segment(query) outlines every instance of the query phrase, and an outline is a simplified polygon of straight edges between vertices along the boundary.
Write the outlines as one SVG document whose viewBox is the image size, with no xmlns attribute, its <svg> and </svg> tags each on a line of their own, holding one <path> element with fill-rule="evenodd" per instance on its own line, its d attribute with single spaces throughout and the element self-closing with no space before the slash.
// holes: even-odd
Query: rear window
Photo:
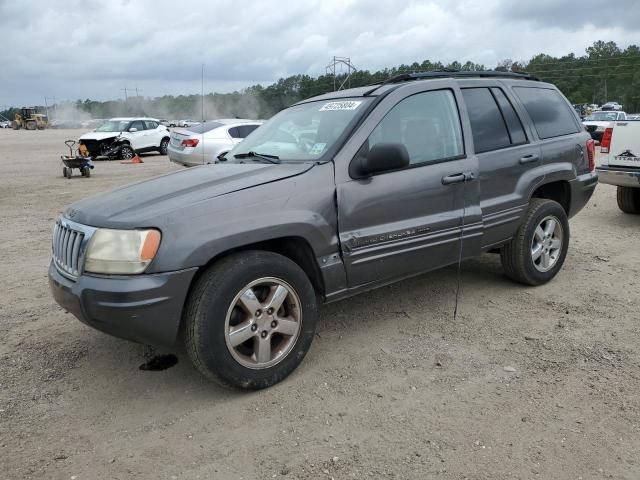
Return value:
<svg viewBox="0 0 640 480">
<path fill-rule="evenodd" d="M 207 122 L 192 126 L 193 127 L 188 127 L 189 132 L 200 133 L 205 133 L 209 131 L 222 126 L 223 124 L 219 122 L 211 121 L 213 122 Z"/>
<path fill-rule="evenodd" d="M 258 125 L 244 125 L 238 127 L 241 138 L 245 138 L 246 137 L 257 128 L 260 126 Z"/>
<path fill-rule="evenodd" d="M 574 114 L 570 107 L 560 93 L 553 89 L 529 87 L 514 87 L 514 91 L 523 104 L 525 108 L 532 120 L 539 137 L 544 139 L 577 133 L 581 130 L 577 124 Z"/>
</svg>

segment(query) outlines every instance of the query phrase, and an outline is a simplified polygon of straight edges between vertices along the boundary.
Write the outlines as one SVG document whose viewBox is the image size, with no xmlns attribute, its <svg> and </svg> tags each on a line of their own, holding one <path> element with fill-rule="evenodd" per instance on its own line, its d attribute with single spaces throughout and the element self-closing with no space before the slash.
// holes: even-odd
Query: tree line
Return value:
<svg viewBox="0 0 640 480">
<path fill-rule="evenodd" d="M 228 117 L 251 118 L 268 118 L 282 109 L 302 99 L 332 91 L 334 87 L 334 77 L 330 75 L 311 76 L 307 75 L 293 75 L 266 86 L 256 85 L 231 93 L 209 93 L 204 96 L 194 95 L 163 96 L 154 98 L 130 97 L 127 101 L 117 100 L 100 102 L 88 99 L 74 102 L 63 102 L 49 108 L 50 117 L 72 120 L 131 115 L 146 115 L 159 118 L 172 119 L 190 118 L 195 120 Z M 585 49 L 585 54 L 579 57 L 572 53 L 561 57 L 539 54 L 528 61 L 516 61 L 505 59 L 492 68 L 500 71 L 527 72 L 557 85 L 573 104 L 600 104 L 610 101 L 618 101 L 629 113 L 640 111 L 640 47 L 632 45 L 622 50 L 615 42 L 598 40 Z M 402 73 L 450 69 L 469 71 L 487 70 L 486 66 L 470 62 L 454 62 L 447 64 L 427 60 L 371 72 L 367 70 L 354 71 L 349 78 L 344 74 L 336 76 L 337 83 L 352 87 L 371 85 Z M 11 119 L 16 110 L 10 109 L 0 114 Z"/>
</svg>

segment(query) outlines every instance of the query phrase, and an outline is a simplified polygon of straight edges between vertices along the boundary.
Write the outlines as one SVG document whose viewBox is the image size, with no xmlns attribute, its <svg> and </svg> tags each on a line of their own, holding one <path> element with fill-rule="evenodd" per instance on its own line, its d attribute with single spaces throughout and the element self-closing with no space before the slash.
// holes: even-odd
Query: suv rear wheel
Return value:
<svg viewBox="0 0 640 480">
<path fill-rule="evenodd" d="M 507 276 L 514 280 L 527 285 L 539 285 L 547 282 L 553 278 L 563 265 L 567 252 L 570 235 L 568 221 L 566 213 L 561 205 L 554 201 L 546 199 L 533 198 L 530 202 L 529 208 L 522 224 L 511 241 L 503 246 L 501 250 L 501 259 L 504 270 Z"/>
<path fill-rule="evenodd" d="M 163 138 L 160 144 L 159 151 L 160 154 L 163 155 L 167 155 L 168 147 L 169 143 L 169 139 L 167 138 Z"/>
<path fill-rule="evenodd" d="M 640 214 L 640 188 L 635 188 L 619 186 L 617 188 L 617 202 L 620 209 L 622 211 L 625 213 L 634 214 Z"/>
<path fill-rule="evenodd" d="M 303 270 L 288 258 L 271 252 L 249 251 L 228 256 L 205 271 L 195 284 L 186 305 L 184 319 L 186 349 L 196 368 L 205 376 L 226 386 L 248 389 L 258 389 L 268 387 L 284 379 L 301 363 L 313 340 L 317 313 L 316 297 L 311 283 Z"/>
</svg>

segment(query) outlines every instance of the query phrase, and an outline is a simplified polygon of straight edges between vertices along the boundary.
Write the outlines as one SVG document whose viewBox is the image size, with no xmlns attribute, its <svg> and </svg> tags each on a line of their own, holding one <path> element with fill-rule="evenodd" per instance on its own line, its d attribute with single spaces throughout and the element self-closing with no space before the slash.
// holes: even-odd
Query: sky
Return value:
<svg viewBox="0 0 640 480">
<path fill-rule="evenodd" d="M 537 53 L 581 55 L 596 40 L 615 41 L 619 46 L 640 45 L 640 0 L 435 0 L 431 1 L 389 0 L 295 0 L 281 1 L 255 0 L 192 0 L 186 3 L 175 0 L 0 0 L 0 107 L 47 103 L 89 98 L 97 100 L 124 98 L 126 87 L 129 95 L 155 96 L 200 93 L 202 67 L 204 63 L 204 92 L 229 92 L 260 83 L 266 85 L 291 74 L 321 75 L 334 55 L 350 57 L 356 68 L 374 70 L 427 59 L 444 63 L 469 60 L 492 68 L 502 59 L 527 60 Z"/>
</svg>

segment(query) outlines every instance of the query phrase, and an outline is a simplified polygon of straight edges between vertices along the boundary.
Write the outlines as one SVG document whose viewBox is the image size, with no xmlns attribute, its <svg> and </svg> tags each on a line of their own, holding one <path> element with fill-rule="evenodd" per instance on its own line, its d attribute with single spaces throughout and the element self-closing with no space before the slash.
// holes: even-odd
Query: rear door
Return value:
<svg viewBox="0 0 640 480">
<path fill-rule="evenodd" d="M 486 249 L 511 237 L 518 227 L 521 216 L 528 203 L 528 189 L 522 188 L 531 184 L 527 179 L 536 175 L 533 171 L 540 168 L 542 164 L 541 154 L 539 146 L 531 143 L 521 120 L 501 85 L 496 82 L 484 82 L 484 87 L 475 82 L 472 87 L 463 87 L 462 92 L 468 113 L 472 131 L 475 152 L 478 158 L 479 180 L 479 199 L 484 229 L 482 247 Z"/>
<path fill-rule="evenodd" d="M 400 143 L 408 149 L 411 164 L 408 168 L 378 174 L 366 179 L 353 179 L 344 170 L 336 176 L 340 241 L 350 289 L 384 283 L 456 262 L 460 252 L 460 241 L 464 215 L 465 245 L 463 256 L 478 254 L 476 240 L 479 235 L 477 181 L 464 182 L 462 175 L 477 177 L 477 162 L 474 156 L 466 154 L 459 111 L 459 91 L 452 81 L 446 80 L 410 85 L 389 95 L 374 111 L 342 152 L 345 156 L 356 147 L 355 155 L 348 159 L 347 164 L 365 154 L 375 143 Z"/>
<path fill-rule="evenodd" d="M 146 148 L 155 148 L 159 147 L 163 136 L 163 131 L 164 129 L 160 127 L 159 123 L 153 120 L 144 120 L 143 122 L 145 126 Z"/>
</svg>

